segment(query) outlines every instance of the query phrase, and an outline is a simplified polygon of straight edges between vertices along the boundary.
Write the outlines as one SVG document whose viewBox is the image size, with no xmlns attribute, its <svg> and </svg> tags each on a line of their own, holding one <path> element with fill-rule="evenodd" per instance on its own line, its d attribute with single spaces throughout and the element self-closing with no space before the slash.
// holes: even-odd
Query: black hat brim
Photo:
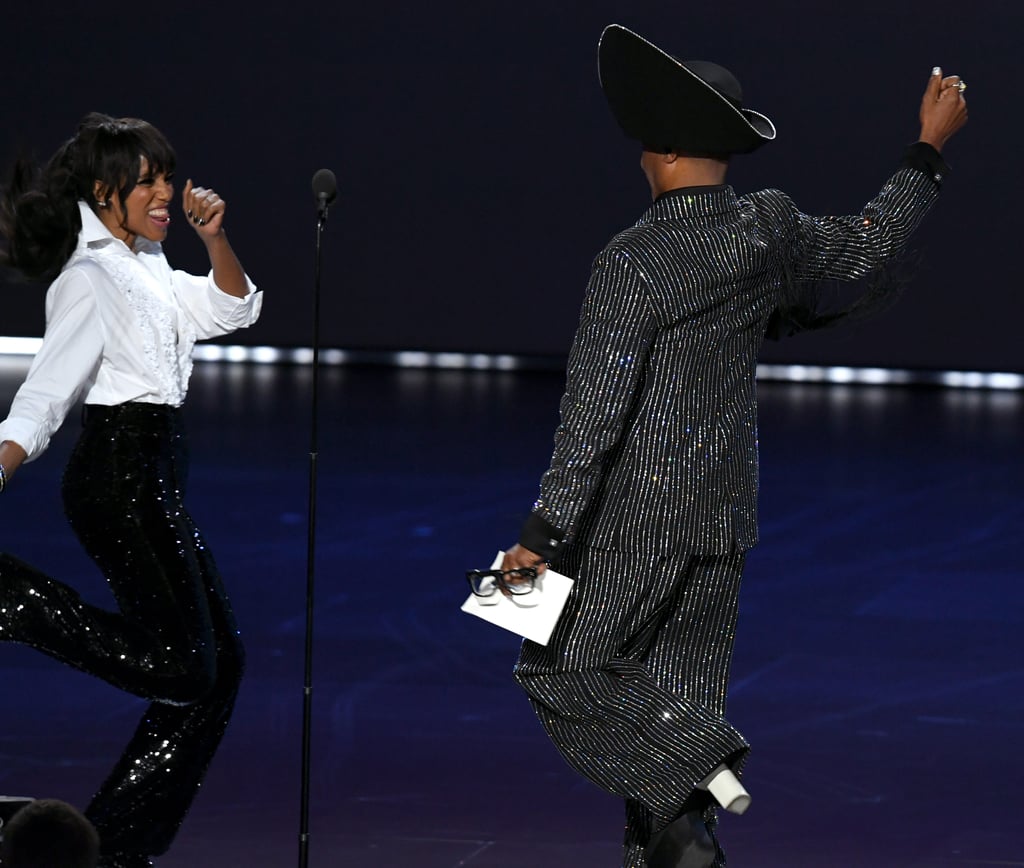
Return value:
<svg viewBox="0 0 1024 868">
<path fill-rule="evenodd" d="M 688 68 L 686 64 L 624 27 L 613 24 L 604 29 L 599 44 L 599 73 L 602 87 L 614 115 L 627 136 L 664 152 L 722 155 L 751 152 L 776 137 L 776 130 L 770 119 L 760 113 L 738 106 Z"/>
</svg>

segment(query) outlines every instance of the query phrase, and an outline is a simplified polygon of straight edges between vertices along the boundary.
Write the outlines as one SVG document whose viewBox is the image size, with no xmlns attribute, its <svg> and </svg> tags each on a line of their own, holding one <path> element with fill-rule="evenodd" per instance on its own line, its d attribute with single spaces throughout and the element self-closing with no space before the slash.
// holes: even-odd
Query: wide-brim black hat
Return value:
<svg viewBox="0 0 1024 868">
<path fill-rule="evenodd" d="M 750 152 L 776 137 L 775 126 L 765 115 L 743 108 L 741 87 L 735 76 L 724 67 L 704 61 L 680 61 L 625 27 L 614 24 L 605 28 L 599 42 L 599 72 L 601 84 L 612 111 L 626 135 L 654 151 L 707 155 L 724 155 Z"/>
</svg>

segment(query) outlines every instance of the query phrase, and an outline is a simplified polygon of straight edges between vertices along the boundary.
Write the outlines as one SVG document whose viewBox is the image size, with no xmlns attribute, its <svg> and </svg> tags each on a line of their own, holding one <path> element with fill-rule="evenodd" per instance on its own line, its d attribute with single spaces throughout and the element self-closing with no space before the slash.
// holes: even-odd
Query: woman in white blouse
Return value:
<svg viewBox="0 0 1024 868">
<path fill-rule="evenodd" d="M 105 576 L 119 605 L 116 613 L 89 605 L 72 589 L 6 554 L 0 555 L 0 640 L 24 643 L 152 702 L 125 752 L 86 810 L 102 839 L 102 868 L 135 868 L 166 851 L 186 813 L 228 722 L 243 668 L 243 654 L 235 621 L 212 557 L 182 503 L 188 469 L 180 409 L 187 391 L 193 343 L 253 324 L 262 300 L 240 265 L 224 233 L 225 202 L 214 192 L 185 182 L 182 201 L 185 219 L 205 246 L 212 266 L 209 275 L 195 276 L 170 269 L 160 247 L 171 222 L 175 155 L 165 138 L 145 121 L 89 114 L 41 172 L 18 163 L 0 203 L 0 229 L 7 242 L 2 261 L 30 278 L 53 280 L 46 296 L 46 329 L 42 346 L 0 429 L 0 492 L 22 463 L 38 458 L 75 403 L 84 398 L 84 427 L 62 480 L 66 516 L 78 537 Z"/>
</svg>

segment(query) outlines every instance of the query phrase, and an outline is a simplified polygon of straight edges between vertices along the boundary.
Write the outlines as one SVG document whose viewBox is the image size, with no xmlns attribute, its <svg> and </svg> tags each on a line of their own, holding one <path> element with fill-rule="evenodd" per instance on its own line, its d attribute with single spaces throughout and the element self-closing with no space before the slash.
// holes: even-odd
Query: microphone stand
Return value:
<svg viewBox="0 0 1024 868">
<path fill-rule="evenodd" d="M 335 196 L 332 190 L 317 189 L 317 180 L 325 170 L 320 170 L 314 178 L 314 190 L 317 194 L 318 210 L 315 250 L 312 363 L 311 438 L 310 442 L 307 558 L 305 652 L 303 699 L 299 851 L 299 868 L 309 868 L 309 816 L 311 759 L 313 636 L 316 523 L 316 490 L 317 478 L 319 385 L 321 250 L 321 238 L 327 219 L 328 206 Z"/>
</svg>

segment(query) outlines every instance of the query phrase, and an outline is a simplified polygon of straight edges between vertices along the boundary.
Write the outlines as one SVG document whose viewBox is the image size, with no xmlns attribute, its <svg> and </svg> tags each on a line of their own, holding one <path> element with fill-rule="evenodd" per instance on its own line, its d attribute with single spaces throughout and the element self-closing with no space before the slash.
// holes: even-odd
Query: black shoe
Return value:
<svg viewBox="0 0 1024 868">
<path fill-rule="evenodd" d="M 666 827 L 653 835 L 645 848 L 645 859 L 649 868 L 712 868 L 717 857 L 717 848 L 707 829 L 700 811 L 691 811 L 681 815 Z"/>
</svg>

